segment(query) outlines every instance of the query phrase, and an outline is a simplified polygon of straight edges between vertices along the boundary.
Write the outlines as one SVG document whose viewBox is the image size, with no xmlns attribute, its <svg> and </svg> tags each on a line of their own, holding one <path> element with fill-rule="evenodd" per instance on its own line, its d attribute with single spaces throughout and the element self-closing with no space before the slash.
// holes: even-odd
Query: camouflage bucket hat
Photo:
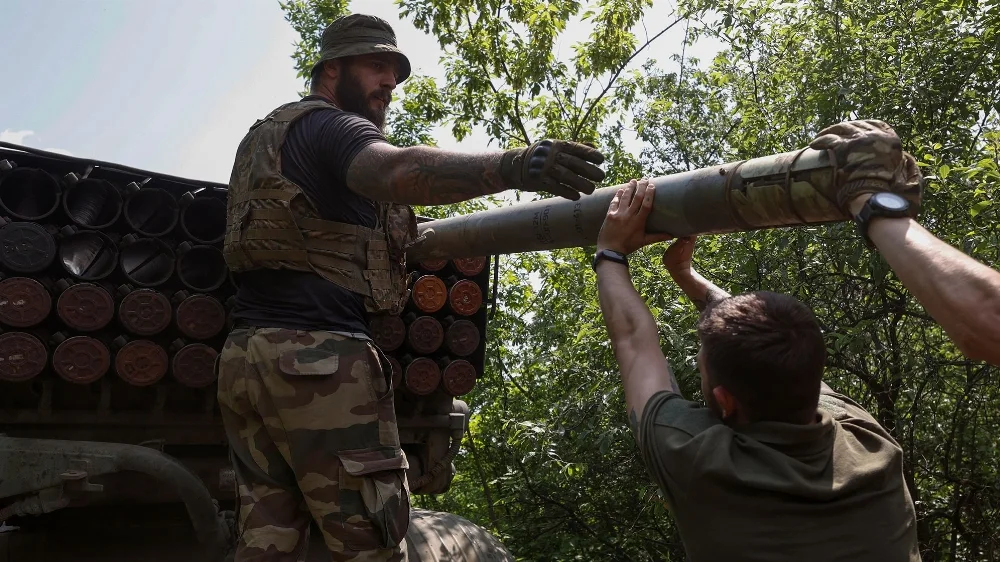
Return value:
<svg viewBox="0 0 1000 562">
<path fill-rule="evenodd" d="M 368 54 L 389 53 L 395 55 L 399 63 L 399 76 L 396 83 L 401 83 L 410 76 L 411 68 L 409 60 L 397 46 L 395 33 L 388 22 L 375 16 L 363 14 L 354 14 L 337 18 L 323 31 L 320 58 L 314 66 L 313 71 L 325 61 L 344 57 Z"/>
</svg>

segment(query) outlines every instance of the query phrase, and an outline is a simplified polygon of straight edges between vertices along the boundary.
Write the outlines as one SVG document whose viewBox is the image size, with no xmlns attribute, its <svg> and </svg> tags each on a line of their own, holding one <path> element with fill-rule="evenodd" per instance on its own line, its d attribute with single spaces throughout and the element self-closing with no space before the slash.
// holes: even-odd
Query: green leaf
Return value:
<svg viewBox="0 0 1000 562">
<path fill-rule="evenodd" d="M 992 205 L 992 201 L 987 200 L 983 200 L 976 203 L 969 209 L 969 213 L 971 217 L 975 217 L 979 214 L 984 210 L 988 208 Z"/>
</svg>

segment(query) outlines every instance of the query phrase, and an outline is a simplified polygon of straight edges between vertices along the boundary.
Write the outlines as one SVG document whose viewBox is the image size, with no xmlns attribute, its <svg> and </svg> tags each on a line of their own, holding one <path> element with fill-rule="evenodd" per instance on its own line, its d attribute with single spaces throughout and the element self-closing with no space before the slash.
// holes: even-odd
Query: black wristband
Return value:
<svg viewBox="0 0 1000 562">
<path fill-rule="evenodd" d="M 616 251 L 607 249 L 601 249 L 596 252 L 592 262 L 592 268 L 596 272 L 597 263 L 603 259 L 622 264 L 628 267 L 629 263 L 626 255 Z"/>
</svg>

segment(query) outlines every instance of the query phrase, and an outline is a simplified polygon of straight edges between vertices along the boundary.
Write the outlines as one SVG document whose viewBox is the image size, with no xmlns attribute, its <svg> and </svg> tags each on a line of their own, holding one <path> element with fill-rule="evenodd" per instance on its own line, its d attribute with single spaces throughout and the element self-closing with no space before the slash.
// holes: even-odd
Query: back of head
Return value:
<svg viewBox="0 0 1000 562">
<path fill-rule="evenodd" d="M 722 386 L 737 398 L 750 421 L 779 421 L 802 423 L 811 420 L 817 408 L 820 384 L 826 358 L 826 349 L 818 323 L 810 309 L 793 297 L 764 291 L 730 297 L 704 310 L 698 324 L 698 331 L 702 346 L 702 358 L 710 387 Z"/>
</svg>

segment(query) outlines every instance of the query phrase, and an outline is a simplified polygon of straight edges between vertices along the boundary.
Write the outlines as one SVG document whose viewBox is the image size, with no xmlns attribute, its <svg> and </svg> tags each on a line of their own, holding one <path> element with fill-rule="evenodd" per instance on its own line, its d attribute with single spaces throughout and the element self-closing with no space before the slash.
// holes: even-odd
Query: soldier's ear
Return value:
<svg viewBox="0 0 1000 562">
<path fill-rule="evenodd" d="M 323 67 L 323 72 L 325 76 L 331 80 L 337 80 L 340 74 L 342 66 L 342 61 L 337 59 L 325 61 Z"/>
</svg>

